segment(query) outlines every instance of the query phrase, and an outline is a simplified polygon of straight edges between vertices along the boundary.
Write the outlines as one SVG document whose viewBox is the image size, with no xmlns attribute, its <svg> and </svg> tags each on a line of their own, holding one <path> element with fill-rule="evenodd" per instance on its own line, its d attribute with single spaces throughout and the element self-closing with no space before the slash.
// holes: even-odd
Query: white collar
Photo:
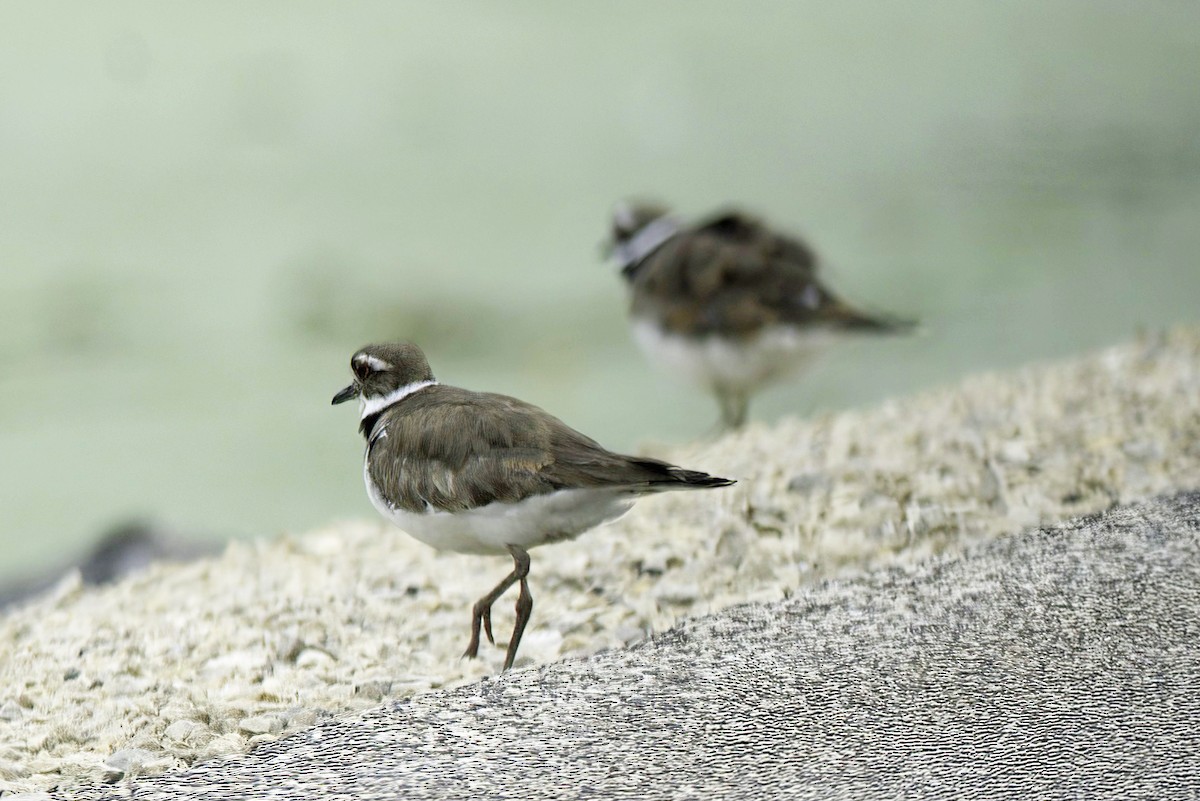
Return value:
<svg viewBox="0 0 1200 801">
<path fill-rule="evenodd" d="M 614 246 L 613 257 L 623 268 L 639 263 L 668 240 L 680 232 L 683 226 L 678 219 L 668 215 L 664 215 L 647 224 L 630 239 Z"/>
<path fill-rule="evenodd" d="M 379 412 L 402 399 L 423 389 L 438 384 L 437 380 L 428 380 L 411 383 L 393 390 L 386 395 L 368 398 L 360 395 L 360 419 L 364 419 Z"/>
</svg>

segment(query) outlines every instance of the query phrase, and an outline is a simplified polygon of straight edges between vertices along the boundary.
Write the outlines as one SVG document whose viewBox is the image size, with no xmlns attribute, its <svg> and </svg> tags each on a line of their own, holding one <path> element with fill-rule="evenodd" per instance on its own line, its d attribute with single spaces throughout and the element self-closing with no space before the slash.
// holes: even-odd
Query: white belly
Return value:
<svg viewBox="0 0 1200 801">
<path fill-rule="evenodd" d="M 372 503 L 381 514 L 414 538 L 437 549 L 472 554 L 505 554 L 509 544 L 528 549 L 541 545 L 574 538 L 593 527 L 618 518 L 630 509 L 636 499 L 632 494 L 608 489 L 573 489 L 534 497 L 515 503 L 494 503 L 467 511 L 452 513 L 433 510 L 419 514 L 394 508 L 379 494 L 369 476 L 364 469 L 368 494 Z"/>
<path fill-rule="evenodd" d="M 833 337 L 829 331 L 820 329 L 806 331 L 790 326 L 779 326 L 765 330 L 756 337 L 743 342 L 712 335 L 700 338 L 680 336 L 664 332 L 657 323 L 643 319 L 632 322 L 632 329 L 635 340 L 651 360 L 692 382 L 709 388 L 724 387 L 740 390 L 752 390 L 772 380 L 802 367 L 820 353 Z"/>
</svg>

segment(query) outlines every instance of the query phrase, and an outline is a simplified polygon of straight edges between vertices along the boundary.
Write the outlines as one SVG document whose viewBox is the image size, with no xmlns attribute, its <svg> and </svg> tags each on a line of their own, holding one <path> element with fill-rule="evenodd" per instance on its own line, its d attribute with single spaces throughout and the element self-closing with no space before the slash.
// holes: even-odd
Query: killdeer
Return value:
<svg viewBox="0 0 1200 801">
<path fill-rule="evenodd" d="M 507 649 L 504 670 L 511 667 L 533 606 L 527 580 L 530 565 L 529 548 L 570 539 L 625 513 L 640 496 L 661 491 L 723 487 L 735 482 L 651 459 L 614 454 L 541 409 L 511 397 L 438 384 L 422 351 L 411 343 L 368 345 L 350 359 L 354 381 L 334 396 L 333 405 L 359 398 L 360 430 L 366 441 L 364 475 L 368 496 L 378 512 L 415 538 L 437 549 L 472 554 L 510 554 L 515 569 L 474 605 L 466 657 L 477 657 L 481 627 L 492 644 L 491 607 L 514 583 L 519 583 L 515 625 Z"/>
<path fill-rule="evenodd" d="M 914 323 L 866 314 L 844 303 L 818 280 L 816 254 L 801 241 L 772 230 L 760 221 L 733 209 L 690 226 L 663 207 L 652 204 L 619 204 L 613 212 L 610 252 L 630 286 L 633 336 L 650 358 L 715 393 L 724 426 L 735 429 L 745 423 L 750 396 L 760 387 L 805 365 L 836 332 L 898 333 L 914 328 Z"/>
</svg>

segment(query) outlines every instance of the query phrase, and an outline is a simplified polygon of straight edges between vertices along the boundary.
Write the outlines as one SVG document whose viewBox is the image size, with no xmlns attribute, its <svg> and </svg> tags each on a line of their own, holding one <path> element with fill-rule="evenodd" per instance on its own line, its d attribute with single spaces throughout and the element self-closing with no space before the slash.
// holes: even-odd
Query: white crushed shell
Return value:
<svg viewBox="0 0 1200 801">
<path fill-rule="evenodd" d="M 150 772 L 158 772 L 170 765 L 174 761 L 159 751 L 154 751 L 144 748 L 126 748 L 117 751 L 104 760 L 105 776 L 106 781 L 115 781 L 122 778 L 130 778 Z"/>
<path fill-rule="evenodd" d="M 188 720 L 177 720 L 165 728 L 164 733 L 164 738 L 171 743 L 187 743 L 195 734 L 206 732 L 206 727 L 194 721 Z"/>
<path fill-rule="evenodd" d="M 277 733 L 283 730 L 284 724 L 282 718 L 275 716 L 254 716 L 241 719 L 238 725 L 239 730 L 251 735 Z"/>
</svg>

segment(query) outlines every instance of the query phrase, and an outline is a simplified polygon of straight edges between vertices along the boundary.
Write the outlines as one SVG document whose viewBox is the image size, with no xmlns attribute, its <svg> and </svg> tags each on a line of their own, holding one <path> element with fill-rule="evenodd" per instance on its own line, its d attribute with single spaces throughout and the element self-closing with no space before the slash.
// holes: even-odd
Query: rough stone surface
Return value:
<svg viewBox="0 0 1200 801">
<path fill-rule="evenodd" d="M 805 588 L 789 601 L 739 606 L 687 623 L 634 648 L 513 673 L 448 692 L 429 693 L 350 719 L 331 722 L 242 756 L 216 760 L 189 771 L 69 794 L 77 799 L 270 799 L 597 798 L 862 799 L 1193 798 L 1200 794 L 1197 724 L 1200 719 L 1200 494 L 1189 494 L 995 542 L 968 554 Z"/>
<path fill-rule="evenodd" d="M 1180 329 L 1061 364 L 974 378 L 956 386 L 858 411 L 751 428 L 720 440 L 656 455 L 740 481 L 726 490 L 649 498 L 621 520 L 568 543 L 534 550 L 531 580 L 536 607 L 517 662 L 518 669 L 629 646 L 682 620 L 751 601 L 775 601 L 824 580 L 890 565 L 908 565 L 1035 526 L 1176 490 L 1200 487 L 1200 329 Z M 99 781 L 115 775 L 107 760 L 117 752 L 139 749 L 152 756 L 133 766 L 140 775 L 187 766 L 304 730 L 323 720 L 434 690 L 456 687 L 499 671 L 504 650 L 486 647 L 477 661 L 461 660 L 471 604 L 511 568 L 506 559 L 438 554 L 374 518 L 269 541 L 231 543 L 222 555 L 182 565 L 155 565 L 108 586 L 87 587 L 77 574 L 0 618 L 0 791 L 27 791 Z M 496 628 L 504 638 L 512 625 L 511 597 L 496 606 Z"/>
</svg>

